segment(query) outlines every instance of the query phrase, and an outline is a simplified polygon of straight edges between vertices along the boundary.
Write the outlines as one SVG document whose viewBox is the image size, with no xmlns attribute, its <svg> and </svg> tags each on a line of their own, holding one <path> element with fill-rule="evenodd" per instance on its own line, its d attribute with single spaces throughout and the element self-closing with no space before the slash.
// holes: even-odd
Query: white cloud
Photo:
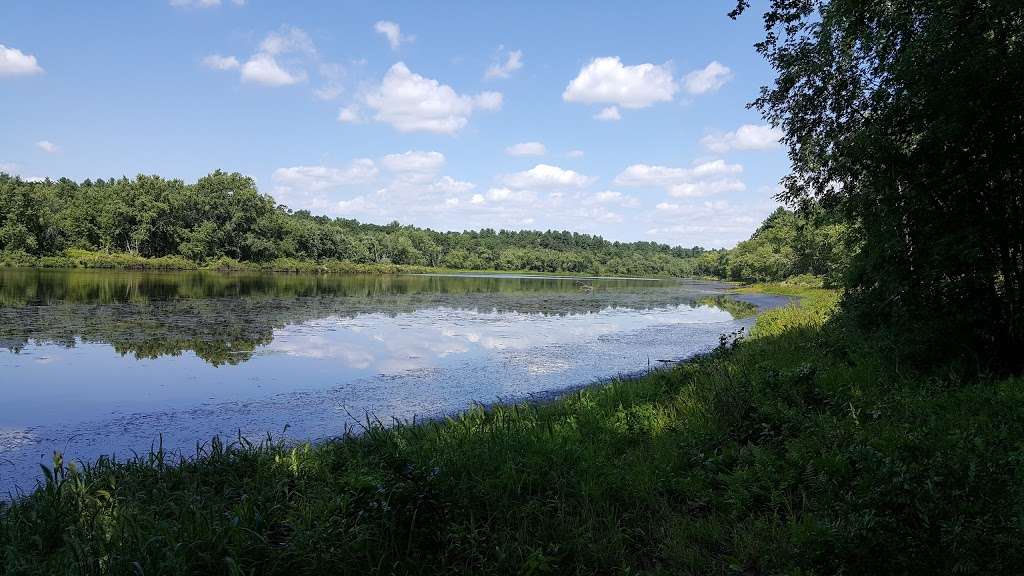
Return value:
<svg viewBox="0 0 1024 576">
<path fill-rule="evenodd" d="M 710 180 L 704 180 L 693 182 L 685 182 L 668 187 L 668 193 L 674 197 L 700 197 L 729 192 L 741 192 L 746 190 L 746 186 L 744 182 L 735 178 L 721 178 Z"/>
<path fill-rule="evenodd" d="M 485 72 L 484 79 L 507 78 L 515 71 L 523 68 L 522 53 L 520 50 L 517 50 L 508 52 L 504 63 L 495 62 L 491 64 Z"/>
<path fill-rule="evenodd" d="M 618 186 L 641 187 L 663 187 L 672 197 L 699 197 L 730 192 L 740 192 L 746 190 L 746 184 L 733 176 L 742 172 L 744 168 L 739 164 L 731 164 L 719 159 L 695 164 L 692 168 L 669 167 L 656 165 L 636 164 L 629 166 L 615 177 L 614 182 Z"/>
<path fill-rule="evenodd" d="M 7 76 L 18 76 L 40 74 L 45 72 L 38 64 L 34 55 L 24 53 L 15 48 L 7 47 L 0 43 L 0 77 Z"/>
<path fill-rule="evenodd" d="M 698 179 L 739 173 L 744 170 L 741 164 L 729 164 L 720 159 L 696 164 L 693 168 L 682 168 L 654 165 L 638 164 L 630 165 L 613 179 L 616 185 L 638 187 L 648 186 L 665 187 L 694 181 Z"/>
<path fill-rule="evenodd" d="M 502 95 L 496 92 L 486 92 L 473 96 L 458 94 L 452 87 L 414 73 L 403 63 L 399 62 L 393 65 L 385 75 L 380 85 L 365 96 L 365 104 L 376 111 L 375 121 L 389 123 L 400 132 L 425 131 L 452 134 L 464 127 L 474 110 L 495 110 L 501 107 Z"/>
<path fill-rule="evenodd" d="M 701 202 L 662 202 L 656 205 L 654 210 L 644 214 L 643 218 L 647 221 L 647 234 L 656 240 L 678 245 L 701 245 L 707 247 L 729 247 L 748 237 L 755 226 L 778 206 L 775 202 L 758 202 L 734 204 L 723 200 L 711 201 L 706 200 Z"/>
<path fill-rule="evenodd" d="M 448 176 L 444 176 L 429 185 L 429 192 L 454 193 L 466 193 L 476 188 L 475 184 L 465 181 L 461 181 Z"/>
<path fill-rule="evenodd" d="M 566 156 L 569 158 L 581 158 L 585 155 L 584 151 L 577 149 L 567 151 Z"/>
<path fill-rule="evenodd" d="M 482 110 L 493 111 L 500 110 L 503 103 L 503 98 L 502 93 L 490 91 L 481 93 L 473 97 L 474 106 Z"/>
<path fill-rule="evenodd" d="M 339 122 L 348 123 L 359 123 L 363 121 L 358 105 L 349 105 L 351 106 L 342 107 L 339 111 L 337 119 Z"/>
<path fill-rule="evenodd" d="M 400 27 L 397 23 L 389 21 L 377 21 L 374 26 L 376 32 L 385 36 L 392 50 L 399 50 L 401 43 L 409 43 L 415 40 L 415 36 L 410 36 L 402 35 Z"/>
<path fill-rule="evenodd" d="M 378 215 L 383 213 L 382 209 L 375 203 L 363 196 L 357 196 L 351 199 L 337 201 L 334 205 L 334 212 L 346 215 Z"/>
<path fill-rule="evenodd" d="M 569 102 L 614 104 L 626 108 L 645 108 L 657 102 L 671 101 L 678 88 L 668 64 L 658 65 L 647 63 L 630 66 L 623 65 L 618 57 L 604 57 L 594 59 L 580 70 L 579 75 L 569 83 L 562 95 L 563 99 Z"/>
<path fill-rule="evenodd" d="M 407 172 L 432 173 L 441 169 L 445 163 L 445 158 L 442 153 L 434 151 L 427 152 L 421 151 L 406 151 L 408 152 L 397 154 L 390 154 L 381 158 L 380 163 L 383 168 L 391 172 Z"/>
<path fill-rule="evenodd" d="M 602 109 L 601 111 L 594 115 L 595 119 L 603 121 L 617 121 L 621 119 L 621 114 L 616 106 L 611 106 Z"/>
<path fill-rule="evenodd" d="M 219 54 L 212 54 L 203 58 L 201 62 L 206 67 L 217 70 L 228 70 L 238 68 L 240 65 L 239 61 L 233 56 L 223 56 Z"/>
<path fill-rule="evenodd" d="M 471 204 L 478 205 L 484 204 L 485 202 L 484 196 L 478 193 L 479 194 L 474 194 L 470 200 Z"/>
<path fill-rule="evenodd" d="M 60 150 L 59 146 L 50 141 L 46 140 L 42 140 L 35 143 L 36 147 L 45 152 L 51 154 L 58 152 Z"/>
<path fill-rule="evenodd" d="M 684 81 L 684 86 L 687 92 L 691 94 L 703 94 L 716 91 L 729 81 L 733 76 L 732 71 L 727 67 L 716 61 L 712 61 L 705 68 L 692 71 L 685 76 Z"/>
<path fill-rule="evenodd" d="M 347 185 L 371 182 L 378 175 L 378 170 L 372 159 L 354 159 L 349 166 L 344 168 L 335 168 L 324 166 L 296 166 L 276 169 L 272 175 L 273 181 L 279 185 L 303 192 L 318 192 Z"/>
<path fill-rule="evenodd" d="M 700 142 L 703 146 L 716 153 L 725 153 L 731 150 L 767 150 L 779 147 L 783 134 L 781 130 L 774 128 L 769 125 L 759 125 L 745 124 L 733 131 L 722 134 L 710 134 L 703 137 Z"/>
<path fill-rule="evenodd" d="M 284 26 L 278 31 L 269 33 L 262 41 L 259 47 L 259 52 L 274 55 L 293 53 L 300 53 L 314 56 L 317 52 L 311 39 L 305 31 L 299 28 Z"/>
<path fill-rule="evenodd" d="M 605 190 L 593 194 L 583 199 L 585 203 L 596 204 L 617 205 L 625 207 L 635 207 L 639 205 L 639 200 L 635 197 L 624 194 L 618 191 Z"/>
<path fill-rule="evenodd" d="M 524 142 L 522 143 L 518 143 L 505 149 L 505 154 L 512 156 L 543 156 L 546 152 L 546 148 L 543 143 L 537 142 Z"/>
<path fill-rule="evenodd" d="M 282 86 L 295 84 L 306 80 L 307 76 L 304 71 L 290 72 L 281 67 L 272 54 L 266 53 L 256 53 L 241 67 L 241 77 L 242 81 L 262 84 L 270 86 Z"/>
<path fill-rule="evenodd" d="M 284 26 L 278 31 L 269 33 L 260 43 L 257 51 L 248 58 L 240 67 L 241 82 L 261 84 L 274 87 L 291 85 L 306 81 L 309 77 L 304 65 L 318 60 L 318 53 L 311 39 L 302 29 Z M 328 79 L 328 84 L 314 93 L 319 97 L 333 97 L 336 92 L 340 92 L 340 86 L 337 82 L 340 68 L 331 64 L 320 64 L 321 75 Z M 227 70 L 238 67 L 238 61 L 231 57 L 224 57 L 213 55 L 204 59 L 204 64 L 215 69 Z"/>
<path fill-rule="evenodd" d="M 595 179 L 574 171 L 563 169 L 559 167 L 545 164 L 539 164 L 529 170 L 507 175 L 503 178 L 503 182 L 509 187 L 521 189 L 526 188 L 582 188 L 592 183 Z"/>
</svg>

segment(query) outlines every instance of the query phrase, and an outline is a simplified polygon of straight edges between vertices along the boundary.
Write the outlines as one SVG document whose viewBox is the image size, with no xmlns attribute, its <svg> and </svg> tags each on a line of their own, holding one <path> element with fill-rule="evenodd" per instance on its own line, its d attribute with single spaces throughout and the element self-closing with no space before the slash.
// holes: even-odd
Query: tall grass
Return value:
<svg viewBox="0 0 1024 576">
<path fill-rule="evenodd" d="M 384 426 L 370 420 L 361 434 L 313 446 L 214 440 L 187 457 L 167 454 L 158 445 L 151 454 L 120 463 L 104 459 L 79 470 L 57 459 L 38 490 L 0 510 L 0 565 L 9 574 L 597 574 L 749 574 L 1014 573 L 1024 564 L 1024 396 L 1019 379 L 958 386 L 899 374 L 872 341 L 831 316 L 837 295 L 822 289 L 782 287 L 802 303 L 762 314 L 751 336 L 688 364 L 575 392 L 549 403 L 477 407 L 446 421 Z"/>
</svg>

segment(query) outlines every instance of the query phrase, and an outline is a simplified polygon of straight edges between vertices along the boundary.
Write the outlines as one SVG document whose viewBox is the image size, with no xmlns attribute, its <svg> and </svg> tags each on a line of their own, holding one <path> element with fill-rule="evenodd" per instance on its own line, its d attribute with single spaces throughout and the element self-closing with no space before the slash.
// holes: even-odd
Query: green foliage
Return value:
<svg viewBox="0 0 1024 576">
<path fill-rule="evenodd" d="M 692 276 L 702 248 L 682 248 L 647 242 L 623 243 L 606 241 L 600 237 L 562 231 L 497 231 L 489 229 L 459 233 L 444 233 L 396 224 L 380 226 L 318 216 L 277 205 L 271 197 L 259 193 L 250 177 L 216 171 L 192 184 L 150 176 L 106 180 L 26 182 L 0 173 L 0 253 L 6 265 L 132 268 L 146 267 L 190 269 L 199 266 L 220 270 L 270 269 L 291 271 L 358 270 L 362 266 L 380 270 L 404 267 L 654 276 Z"/>
<path fill-rule="evenodd" d="M 798 204 L 812 198 L 838 219 L 847 222 L 855 250 L 845 286 L 849 309 L 870 326 L 883 326 L 905 341 L 903 349 L 924 365 L 947 364 L 952 358 L 973 371 L 1024 371 L 1024 129 L 1019 95 L 1024 93 L 1024 4 L 1017 0 L 897 0 L 882 2 L 855 0 L 771 0 L 764 16 L 766 38 L 756 46 L 778 75 L 754 103 L 771 123 L 783 128 L 793 170 L 781 199 Z M 747 9 L 750 3 L 740 0 L 733 17 Z"/>
<path fill-rule="evenodd" d="M 775 282 L 800 275 L 824 278 L 832 286 L 840 282 L 847 267 L 851 249 L 847 244 L 846 225 L 830 222 L 824 212 L 814 204 L 809 203 L 795 212 L 780 207 L 767 218 L 748 240 L 741 242 L 731 250 L 705 252 L 700 258 L 697 270 L 699 274 L 746 282 Z"/>
<path fill-rule="evenodd" d="M 550 403 L 478 407 L 449 420 L 384 427 L 370 420 L 361 434 L 316 445 L 212 441 L 185 459 L 161 450 L 120 463 L 107 459 L 76 469 L 57 459 L 39 489 L 0 510 L 0 566 L 10 574 L 95 573 L 192 574 L 196 573 L 509 574 L 860 574 L 1013 573 L 1024 561 L 1022 474 L 1024 470 L 1024 385 L 1017 379 L 970 387 L 924 379 L 897 370 L 889 349 L 833 316 L 837 293 L 788 284 L 761 288 L 801 298 L 800 303 L 763 314 L 749 339 L 673 369 L 574 392 Z"/>
</svg>

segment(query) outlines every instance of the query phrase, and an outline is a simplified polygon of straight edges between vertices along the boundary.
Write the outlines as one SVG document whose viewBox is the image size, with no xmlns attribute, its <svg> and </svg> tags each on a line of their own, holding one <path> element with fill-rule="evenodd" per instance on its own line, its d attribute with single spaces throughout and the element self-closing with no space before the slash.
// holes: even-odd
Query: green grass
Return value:
<svg viewBox="0 0 1024 576">
<path fill-rule="evenodd" d="M 1019 572 L 1024 556 L 1024 381 L 1014 380 L 965 383 L 901 373 L 883 347 L 833 317 L 836 293 L 792 284 L 757 288 L 801 297 L 799 304 L 763 313 L 749 338 L 672 369 L 581 390 L 549 403 L 474 408 L 451 420 L 388 427 L 372 424 L 359 436 L 312 446 L 214 441 L 184 461 L 160 451 L 120 464 L 103 460 L 80 471 L 57 461 L 44 486 L 0 512 L 0 571 L 10 574 L 406 574 L 986 574 Z"/>
</svg>

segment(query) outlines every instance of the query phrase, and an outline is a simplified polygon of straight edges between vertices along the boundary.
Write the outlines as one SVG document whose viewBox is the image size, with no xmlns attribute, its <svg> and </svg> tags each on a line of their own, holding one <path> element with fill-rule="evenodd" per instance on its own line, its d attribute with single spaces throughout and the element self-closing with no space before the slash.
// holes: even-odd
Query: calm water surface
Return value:
<svg viewBox="0 0 1024 576">
<path fill-rule="evenodd" d="M 56 449 L 72 460 L 90 460 L 105 454 L 127 456 L 148 450 L 162 433 L 165 447 L 189 452 L 215 435 L 315 439 L 336 436 L 369 414 L 384 421 L 446 415 L 472 404 L 547 394 L 692 355 L 716 345 L 719 335 L 749 324 L 752 307 L 722 295 L 723 286 L 710 283 L 630 279 L 582 279 L 512 276 L 319 276 L 89 271 L 0 270 L 0 493 L 30 489 L 38 479 L 39 463 L 49 463 Z"/>
</svg>

